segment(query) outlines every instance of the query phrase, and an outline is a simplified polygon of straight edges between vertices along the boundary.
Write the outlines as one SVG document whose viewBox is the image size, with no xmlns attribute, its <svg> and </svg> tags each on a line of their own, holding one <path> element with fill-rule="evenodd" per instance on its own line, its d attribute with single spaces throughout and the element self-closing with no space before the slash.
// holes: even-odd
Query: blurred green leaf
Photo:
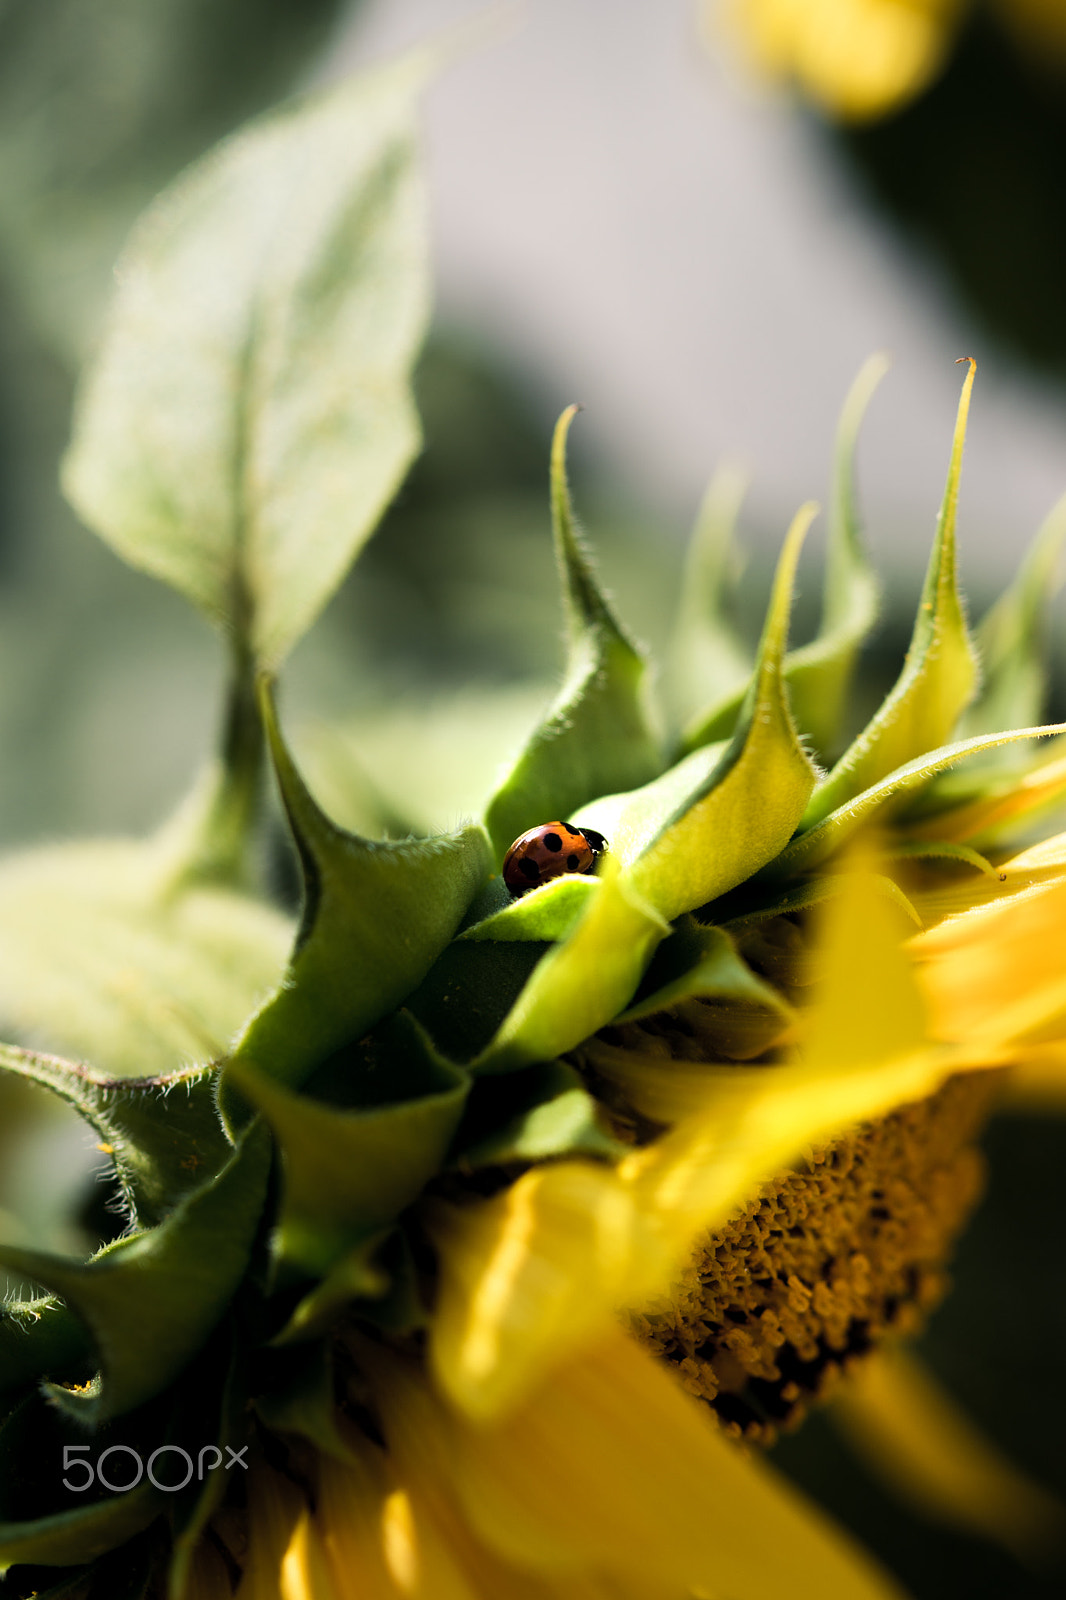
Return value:
<svg viewBox="0 0 1066 1600">
<path fill-rule="evenodd" d="M 272 1148 L 263 1128 L 251 1129 L 223 1171 L 187 1198 L 155 1229 L 111 1244 L 85 1264 L 0 1245 L 0 1263 L 60 1295 L 90 1331 L 98 1352 L 103 1382 L 85 1393 L 53 1387 L 49 1391 L 65 1411 L 90 1426 L 126 1413 L 164 1390 L 195 1355 L 220 1319 L 247 1268 L 264 1202 Z"/>
<path fill-rule="evenodd" d="M 803 818 L 804 827 L 813 827 L 847 802 L 919 757 L 944 745 L 975 691 L 978 669 L 957 584 L 955 529 L 961 464 L 975 365 L 971 360 L 960 399 L 948 475 L 932 554 L 906 660 L 897 682 L 876 713 L 823 782 L 818 785 Z"/>
<path fill-rule="evenodd" d="M 302 772 L 327 813 L 346 829 L 370 836 L 439 833 L 466 819 L 482 815 L 504 761 L 520 748 L 540 719 L 548 689 L 543 683 L 524 683 L 464 689 L 453 694 L 389 695 L 387 704 L 376 703 L 337 724 L 316 719 L 294 728 L 293 742 Z M 501 608 L 511 605 L 510 597 L 493 594 L 487 603 Z"/>
<path fill-rule="evenodd" d="M 141 221 L 119 268 L 119 291 L 103 343 L 85 383 L 63 482 L 76 509 L 124 558 L 171 583 L 268 665 L 276 665 L 314 620 L 389 502 L 420 442 L 409 382 L 428 311 L 426 240 L 414 131 L 415 100 L 431 64 L 422 54 L 284 107 L 223 144 L 166 190 Z"/>
<path fill-rule="evenodd" d="M 7 281 L 64 358 L 82 353 L 110 287 L 113 262 L 132 220 L 158 189 L 208 145 L 289 89 L 341 8 L 338 0 L 155 0 L 147 6 L 137 0 L 47 0 L 5 0 L 0 9 L 0 239 Z"/>
<path fill-rule="evenodd" d="M 817 638 L 791 653 L 785 667 L 795 722 L 820 751 L 832 752 L 839 744 L 848 695 L 859 650 L 876 620 L 880 588 L 864 547 L 855 486 L 855 453 L 858 435 L 868 404 L 888 367 L 888 357 L 877 353 L 863 365 L 844 403 L 837 435 L 833 490 L 830 511 L 822 617 Z"/>
<path fill-rule="evenodd" d="M 410 995 L 451 940 L 471 900 L 489 873 L 489 848 L 483 831 L 477 827 L 426 840 L 375 843 L 341 831 L 323 814 L 305 786 L 282 739 L 269 693 L 264 691 L 263 708 L 273 762 L 304 875 L 304 915 L 287 973 L 278 991 L 250 1022 L 236 1047 L 234 1059 L 290 1087 L 298 1087 L 317 1063 L 342 1045 L 358 1039 Z"/>
<path fill-rule="evenodd" d="M 112 1078 L 77 1063 L 0 1044 L 0 1073 L 14 1074 L 43 1086 L 75 1108 L 96 1132 L 112 1160 L 134 1220 L 145 1227 L 163 1219 L 183 1195 L 220 1169 L 233 1153 L 219 1120 L 215 1096 L 217 1076 L 214 1068 L 196 1068 L 146 1080 Z"/>
<path fill-rule="evenodd" d="M 747 480 L 737 468 L 727 465 L 717 470 L 700 506 L 683 570 L 677 616 L 671 635 L 668 680 L 683 717 L 701 708 L 701 723 L 716 717 L 722 705 L 733 706 L 734 721 L 751 675 L 752 658 L 737 629 L 735 613 L 738 585 L 744 562 L 733 535 Z"/>
<path fill-rule="evenodd" d="M 795 571 L 801 545 L 816 509 L 810 504 L 798 512 L 787 537 L 778 567 L 759 652 L 758 663 L 734 737 L 707 773 L 699 767 L 700 750 L 686 760 L 696 779 L 691 790 L 660 820 L 653 835 L 623 872 L 640 896 L 670 920 L 713 900 L 747 878 L 782 850 L 794 832 L 815 782 L 815 772 L 799 741 L 790 715 L 782 669 Z"/>
<path fill-rule="evenodd" d="M 557 558 L 566 597 L 569 629 L 569 653 L 565 680 L 552 706 L 486 810 L 486 826 L 500 859 L 513 840 L 530 828 L 551 820 L 569 820 L 569 814 L 597 795 L 640 786 L 661 770 L 662 761 L 646 715 L 645 659 L 621 629 L 601 591 L 577 535 L 566 475 L 566 439 L 577 407 L 570 407 L 558 421 L 552 446 L 551 479 L 552 516 Z"/>
<path fill-rule="evenodd" d="M 1066 532 L 1066 496 L 1062 497 L 1045 520 L 1010 586 L 985 616 L 975 633 L 983 674 L 980 693 L 960 724 L 960 731 L 967 737 L 1037 723 L 1044 713 L 1047 685 L 1048 608 L 1061 580 L 1058 569 Z"/>
<path fill-rule="evenodd" d="M 288 1091 L 256 1069 L 248 1059 L 231 1061 L 227 1070 L 234 1083 L 270 1124 L 282 1153 L 284 1181 L 278 1240 L 281 1258 L 315 1274 L 325 1272 L 364 1238 L 377 1233 L 411 1203 L 439 1167 L 461 1115 L 470 1086 L 469 1075 L 438 1057 L 410 1015 L 402 1012 L 387 1025 L 391 1048 L 417 1063 L 421 1082 L 396 1103 L 349 1109 Z"/>
<path fill-rule="evenodd" d="M 847 397 L 838 427 L 833 491 L 830 514 L 821 623 L 816 638 L 786 655 L 784 668 L 794 721 L 820 752 L 832 751 L 837 743 L 859 648 L 877 617 L 878 583 L 863 545 L 855 485 L 854 459 L 858 433 L 869 402 L 888 365 L 886 356 L 874 355 L 864 364 Z M 688 751 L 733 733 L 750 673 L 749 667 L 727 696 L 715 698 L 710 708 L 686 729 L 681 746 Z M 732 626 L 720 602 L 713 612 L 713 630 L 730 640 Z"/>
<path fill-rule="evenodd" d="M 179 1061 L 218 1059 L 252 1009 L 277 981 L 291 938 L 291 922 L 260 900 L 209 884 L 171 890 L 173 860 L 163 834 L 157 840 L 76 842 L 29 851 L 0 862 L 0 1027 L 28 1041 L 97 1063 L 110 1074 L 142 1077 L 169 1072 Z"/>
</svg>

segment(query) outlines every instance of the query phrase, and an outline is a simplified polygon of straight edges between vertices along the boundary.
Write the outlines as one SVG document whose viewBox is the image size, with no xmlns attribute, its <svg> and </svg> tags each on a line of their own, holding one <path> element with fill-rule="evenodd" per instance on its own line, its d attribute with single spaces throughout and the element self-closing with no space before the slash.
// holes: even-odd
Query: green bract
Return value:
<svg viewBox="0 0 1066 1600">
<path fill-rule="evenodd" d="M 332 1336 L 341 1318 L 412 1333 L 428 1315 L 426 1199 L 505 1183 L 533 1163 L 579 1153 L 610 1164 L 624 1148 L 600 1101 L 604 1084 L 626 1082 L 625 1026 L 667 1012 L 694 1035 L 692 1071 L 766 1056 L 791 1028 L 804 955 L 793 914 L 839 892 L 842 853 L 861 824 L 883 829 L 886 860 L 938 855 L 955 872 L 990 870 L 974 843 L 1066 788 L 1066 762 L 1017 774 L 1030 741 L 1064 728 L 1004 728 L 1039 716 L 1041 665 L 1018 641 L 1033 636 L 1064 526 L 1061 512 L 1040 538 L 1029 566 L 978 635 L 989 667 L 983 694 L 955 574 L 955 508 L 973 369 L 966 376 L 936 542 L 901 678 L 866 727 L 847 742 L 849 686 L 878 595 L 861 540 L 853 481 L 855 430 L 883 363 L 868 365 L 848 402 L 839 436 L 823 622 L 813 643 L 786 651 L 794 575 L 814 506 L 803 507 L 785 541 L 757 650 L 749 657 L 727 625 L 732 489 L 721 481 L 702 518 L 676 638 L 686 706 L 706 705 L 665 755 L 648 702 L 646 662 L 607 602 L 576 530 L 566 477 L 567 410 L 551 448 L 551 511 L 570 642 L 563 686 L 479 820 L 441 837 L 364 839 L 335 826 L 309 791 L 281 734 L 270 676 L 331 595 L 395 490 L 419 442 L 408 380 L 426 318 L 427 269 L 413 116 L 422 56 L 295 104 L 227 143 L 163 194 L 133 235 L 107 337 L 86 379 L 64 481 L 82 515 L 127 559 L 170 582 L 220 623 L 235 647 L 220 762 L 158 839 L 71 845 L 28 853 L 0 866 L 0 1073 L 31 1081 L 79 1110 L 106 1151 L 130 1227 L 86 1262 L 5 1245 L 0 1263 L 28 1287 L 0 1310 L 0 1461 L 21 1465 L 0 1478 L 0 1562 L 27 1593 L 41 1565 L 72 1569 L 77 1594 L 112 1595 L 108 1553 L 126 1545 L 124 1572 L 168 1568 L 171 1600 L 189 1596 L 189 1556 L 225 1486 L 212 1478 L 176 1493 L 72 1494 L 51 1469 L 64 1446 L 242 1445 L 258 1425 L 342 1452 L 329 1407 Z M 500 872 L 515 836 L 554 819 L 598 829 L 610 842 L 595 874 L 562 876 L 515 899 Z M 254 878 L 256 772 L 264 736 L 303 875 L 303 913 L 296 931 Z M 670 1095 L 629 1098 L 661 1127 Z M 902 888 L 882 873 L 872 888 L 909 910 Z M 826 775 L 811 757 L 845 751 Z"/>
</svg>

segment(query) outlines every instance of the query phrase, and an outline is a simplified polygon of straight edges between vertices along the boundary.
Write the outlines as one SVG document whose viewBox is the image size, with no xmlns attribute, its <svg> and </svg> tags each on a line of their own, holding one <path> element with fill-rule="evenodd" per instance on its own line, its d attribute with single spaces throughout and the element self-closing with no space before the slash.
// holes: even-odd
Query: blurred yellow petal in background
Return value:
<svg viewBox="0 0 1066 1600">
<path fill-rule="evenodd" d="M 962 10 L 959 0 L 731 0 L 725 18 L 758 68 L 772 77 L 795 81 L 804 94 L 829 113 L 846 120 L 862 121 L 883 116 L 921 91 L 932 80 L 943 63 Z"/>
</svg>

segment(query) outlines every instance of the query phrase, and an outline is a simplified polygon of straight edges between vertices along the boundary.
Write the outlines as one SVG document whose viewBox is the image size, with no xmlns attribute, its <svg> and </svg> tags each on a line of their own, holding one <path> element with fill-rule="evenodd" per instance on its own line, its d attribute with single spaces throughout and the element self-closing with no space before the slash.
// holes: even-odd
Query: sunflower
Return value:
<svg viewBox="0 0 1066 1600">
<path fill-rule="evenodd" d="M 1066 522 L 1060 508 L 980 635 L 984 683 L 957 585 L 954 523 L 974 363 L 966 373 L 938 527 L 906 662 L 883 703 L 853 740 L 842 739 L 857 656 L 878 604 L 854 503 L 854 438 L 883 361 L 863 369 L 841 421 L 822 625 L 811 644 L 786 650 L 793 579 L 813 505 L 789 529 L 754 656 L 733 632 L 731 496 L 718 484 L 700 516 L 678 632 L 678 684 L 692 703 L 667 749 L 648 708 L 647 662 L 606 599 L 576 529 L 566 474 L 567 410 L 551 447 L 551 513 L 570 642 L 559 693 L 489 799 L 483 821 L 433 838 L 369 839 L 340 829 L 317 804 L 282 733 L 273 684 L 282 663 L 374 526 L 418 444 L 408 380 L 425 319 L 425 257 L 412 117 L 428 61 L 421 55 L 286 108 L 224 145 L 158 201 L 128 246 L 112 321 L 83 390 L 64 482 L 82 516 L 128 559 L 174 584 L 224 626 L 233 663 L 220 759 L 158 838 L 31 851 L 0 868 L 5 949 L 3 1070 L 71 1103 L 96 1132 L 127 1224 L 89 1260 L 3 1244 L 0 1262 L 18 1281 L 0 1317 L 0 1558 L 11 1597 L 303 1600 L 882 1597 L 898 1592 L 884 1572 L 768 1469 L 754 1449 L 856 1376 L 851 1405 L 940 1508 L 1031 1549 L 1054 1519 L 1039 1494 L 973 1438 L 895 1349 L 943 1291 L 945 1258 L 981 1186 L 975 1138 L 1004 1082 L 1057 1079 L 1066 1051 L 1066 985 L 1057 956 L 1066 901 L 1066 841 L 1009 842 L 1066 794 L 1066 761 L 1039 719 L 1038 617 Z M 275 972 L 287 920 L 254 880 L 258 758 L 265 742 L 303 876 L 303 911 L 283 973 Z"/>
<path fill-rule="evenodd" d="M 979 6 L 966 0 L 732 0 L 726 10 L 727 24 L 758 69 L 773 79 L 793 81 L 807 98 L 832 117 L 848 122 L 862 122 L 890 115 L 921 94 L 941 72 L 967 19 Z M 1066 64 L 1066 17 L 1058 0 L 998 0 L 989 8 L 1016 46 L 1046 67 Z M 707 12 L 715 24 L 720 7 L 712 3 Z"/>
</svg>

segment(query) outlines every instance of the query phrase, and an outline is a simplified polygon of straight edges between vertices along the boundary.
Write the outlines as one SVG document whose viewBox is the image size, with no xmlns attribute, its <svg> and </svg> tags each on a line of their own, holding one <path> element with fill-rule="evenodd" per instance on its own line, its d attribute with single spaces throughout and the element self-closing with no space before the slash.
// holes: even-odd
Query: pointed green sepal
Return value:
<svg viewBox="0 0 1066 1600">
<path fill-rule="evenodd" d="M 368 841 L 336 827 L 320 810 L 300 776 L 281 736 L 268 687 L 263 687 L 263 711 L 278 782 L 300 858 L 304 881 L 303 921 L 283 985 L 251 1021 L 235 1049 L 234 1059 L 290 1087 L 298 1087 L 317 1063 L 339 1047 L 361 1037 L 409 996 L 453 937 L 471 900 L 488 875 L 490 860 L 485 832 L 474 826 L 437 838 L 392 843 Z M 227 1116 L 233 1108 L 223 1100 Z"/>
<path fill-rule="evenodd" d="M 607 1131 L 598 1102 L 588 1091 L 576 1069 L 564 1062 L 555 1060 L 532 1067 L 523 1072 L 480 1078 L 470 1101 L 467 1118 L 456 1140 L 453 1164 L 465 1176 L 480 1168 L 508 1166 L 581 1155 L 615 1160 L 625 1153 L 625 1147 Z"/>
<path fill-rule="evenodd" d="M 231 1062 L 226 1071 L 242 1094 L 260 1111 L 272 1128 L 281 1151 L 284 1176 L 282 1204 L 277 1236 L 280 1259 L 311 1273 L 324 1273 L 368 1235 L 378 1233 L 412 1202 L 439 1167 L 459 1121 L 471 1083 L 467 1073 L 442 1059 L 408 1013 L 402 1012 L 383 1029 L 383 1047 L 403 1071 L 406 1099 L 354 1109 L 325 1103 L 286 1089 L 244 1056 Z"/>
<path fill-rule="evenodd" d="M 1004 835 L 1030 827 L 1036 815 L 1058 808 L 1066 788 L 1066 758 L 1062 750 L 1064 740 L 1055 740 L 1051 745 L 1052 756 L 1021 773 L 983 771 L 971 776 L 958 773 L 960 783 L 954 783 L 954 773 L 922 792 L 902 811 L 899 823 L 908 834 L 927 839 L 979 840 L 986 845 L 997 841 Z"/>
<path fill-rule="evenodd" d="M 1048 607 L 1061 581 L 1057 573 L 1066 533 L 1066 496 L 1062 497 L 1046 518 L 1011 585 L 985 616 L 975 633 L 984 675 L 980 693 L 963 720 L 961 731 L 968 737 L 1037 723 L 1044 712 L 1047 687 Z"/>
<path fill-rule="evenodd" d="M 533 941 L 554 942 L 568 936 L 591 896 L 597 891 L 598 880 L 592 875 L 568 874 L 522 895 L 503 908 L 466 928 L 459 937 L 462 941 Z"/>
<path fill-rule="evenodd" d="M 775 989 L 757 976 L 740 956 L 730 935 L 719 927 L 703 926 L 690 917 L 683 918 L 671 936 L 658 948 L 633 1003 L 616 1019 L 621 1023 L 638 1020 L 677 1005 L 689 999 L 709 1000 L 747 1010 L 760 1009 L 771 1013 L 783 1028 L 791 1019 L 791 1010 Z"/>
<path fill-rule="evenodd" d="M 568 660 L 564 682 L 556 698 L 486 811 L 486 824 L 499 860 L 513 840 L 530 828 L 551 820 L 567 821 L 571 813 L 597 795 L 634 788 L 651 780 L 663 766 L 646 710 L 645 659 L 620 626 L 599 587 L 588 558 L 579 542 L 567 484 L 565 454 L 568 430 L 577 408 L 571 406 L 559 420 L 553 440 L 551 494 L 556 552 L 566 600 L 569 631 Z"/>
<path fill-rule="evenodd" d="M 612 858 L 624 868 L 629 868 L 658 837 L 666 821 L 684 809 L 695 796 L 705 791 L 720 768 L 728 743 L 720 741 L 692 752 L 651 782 L 633 791 L 602 796 L 579 810 L 573 818 L 575 825 L 595 828 L 607 839 Z"/>
<path fill-rule="evenodd" d="M 653 949 L 669 931 L 669 925 L 656 909 L 643 901 L 608 856 L 601 867 L 600 890 L 589 899 L 584 912 L 569 938 L 551 948 L 537 966 L 486 1049 L 470 1064 L 473 1072 L 510 1072 L 533 1063 L 553 1060 L 611 1021 L 624 1007 L 635 990 Z"/>
<path fill-rule="evenodd" d="M 181 1197 L 219 1171 L 233 1152 L 222 1128 L 215 1097 L 217 1074 L 214 1068 L 193 1068 L 152 1079 L 111 1079 L 81 1064 L 7 1045 L 0 1045 L 0 1072 L 17 1075 L 42 1086 L 77 1110 L 98 1135 L 103 1149 L 110 1156 L 134 1221 L 145 1227 L 164 1219 Z"/>
<path fill-rule="evenodd" d="M 623 870 L 640 897 L 669 920 L 710 902 L 744 880 L 783 849 L 795 831 L 815 782 L 815 771 L 800 742 L 790 714 L 782 667 L 795 571 L 800 548 L 816 508 L 808 504 L 797 515 L 787 537 L 778 566 L 755 673 L 733 738 L 707 772 L 700 764 L 702 750 L 687 758 L 699 780 L 662 819 L 643 849 Z"/>
<path fill-rule="evenodd" d="M 271 1155 L 270 1140 L 262 1127 L 250 1129 L 222 1172 L 184 1200 L 167 1219 L 151 1231 L 113 1243 L 86 1264 L 7 1246 L 0 1247 L 0 1264 L 58 1293 L 91 1333 L 99 1360 L 103 1382 L 89 1393 L 53 1387 L 49 1390 L 63 1409 L 89 1426 L 129 1412 L 164 1389 L 196 1354 L 222 1316 L 246 1270 L 262 1214 Z"/>
<path fill-rule="evenodd" d="M 944 745 L 972 697 L 978 681 L 978 667 L 957 582 L 955 527 L 963 451 L 975 365 L 971 358 L 959 403 L 950 464 L 934 545 L 908 652 L 900 677 L 870 722 L 815 791 L 803 819 L 805 828 L 814 827 L 837 809 L 915 759 Z"/>
<path fill-rule="evenodd" d="M 767 891 L 768 886 L 754 886 L 751 896 L 745 896 L 749 903 L 739 910 L 727 900 L 721 907 L 730 914 L 723 925 L 742 945 L 746 954 L 750 954 L 751 932 L 774 919 L 786 918 L 832 899 L 844 891 L 849 881 L 847 873 L 821 873 L 780 892 Z M 802 953 L 796 961 L 797 952 L 785 949 L 769 974 L 775 982 L 806 987 L 812 980 L 811 963 Z M 883 874 L 870 873 L 870 882 L 880 894 L 892 902 L 920 929 L 923 925 L 922 919 L 910 900 L 893 879 Z M 765 956 L 766 946 L 762 944 L 760 954 Z"/>
<path fill-rule="evenodd" d="M 964 844 L 950 841 L 916 839 L 907 841 L 885 840 L 882 846 L 883 853 L 891 860 L 938 860 L 957 861 L 974 868 L 987 876 L 996 877 L 996 870 L 984 855 Z"/>
<path fill-rule="evenodd" d="M 258 1397 L 255 1404 L 256 1411 L 271 1431 L 296 1435 L 310 1442 L 318 1452 L 343 1462 L 351 1462 L 353 1454 L 338 1425 L 333 1349 L 323 1340 L 289 1352 L 284 1378 Z"/>
<path fill-rule="evenodd" d="M 299 1301 L 284 1325 L 271 1341 L 272 1346 L 282 1348 L 321 1338 L 333 1329 L 345 1311 L 358 1302 L 361 1314 L 372 1315 L 377 1306 L 389 1296 L 393 1286 L 390 1272 L 382 1259 L 384 1253 L 398 1236 L 398 1229 L 389 1227 L 367 1236 L 333 1263 L 319 1280 Z"/>
<path fill-rule="evenodd" d="M 797 837 L 758 874 L 760 880 L 774 882 L 812 870 L 838 851 L 858 830 L 900 797 L 926 784 L 930 779 L 969 755 L 981 754 L 1005 744 L 1027 739 L 1042 738 L 1066 732 L 1066 723 L 958 741 L 907 763 L 864 792 L 853 798 L 819 823 Z"/>
</svg>

